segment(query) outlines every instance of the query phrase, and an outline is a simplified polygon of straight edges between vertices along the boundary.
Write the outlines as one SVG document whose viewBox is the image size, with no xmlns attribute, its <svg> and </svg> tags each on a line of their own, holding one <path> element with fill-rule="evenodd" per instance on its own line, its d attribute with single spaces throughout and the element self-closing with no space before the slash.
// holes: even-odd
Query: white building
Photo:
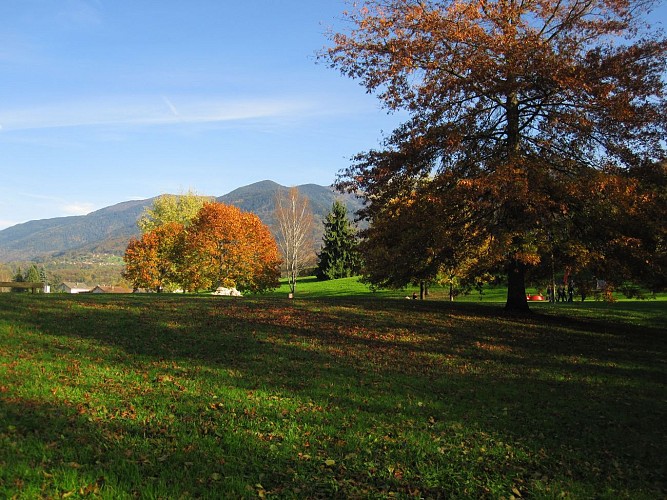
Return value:
<svg viewBox="0 0 667 500">
<path fill-rule="evenodd" d="M 79 293 L 86 293 L 91 291 L 91 287 L 85 283 L 77 282 L 63 282 L 58 288 L 61 292 L 74 294 Z"/>
</svg>

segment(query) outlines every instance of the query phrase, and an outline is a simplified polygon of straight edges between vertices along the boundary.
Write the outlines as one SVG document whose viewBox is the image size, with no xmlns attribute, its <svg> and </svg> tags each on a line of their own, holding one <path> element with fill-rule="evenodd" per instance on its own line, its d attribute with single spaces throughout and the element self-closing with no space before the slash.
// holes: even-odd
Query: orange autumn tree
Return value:
<svg viewBox="0 0 667 500">
<path fill-rule="evenodd" d="M 172 222 L 156 227 L 145 233 L 139 239 L 135 238 L 131 239 L 124 254 L 125 268 L 123 276 L 132 283 L 135 289 L 142 288 L 154 289 L 159 292 L 166 288 L 181 283 L 180 261 L 185 235 L 183 224 Z"/>
<path fill-rule="evenodd" d="M 188 229 L 187 247 L 185 251 L 185 274 L 192 289 L 206 289 L 218 286 L 235 287 L 243 291 L 260 292 L 277 287 L 280 274 L 280 260 L 278 247 L 270 231 L 256 215 L 242 211 L 235 207 L 215 202 L 204 204 Z"/>
<path fill-rule="evenodd" d="M 664 73 L 666 65 L 667 40 L 643 21 L 655 0 L 366 0 L 346 13 L 352 31 L 332 35 L 333 46 L 320 56 L 345 75 L 360 80 L 369 92 L 375 92 L 388 109 L 405 111 L 409 118 L 386 139 L 382 148 L 361 153 L 339 177 L 337 187 L 363 195 L 367 203 L 361 213 L 370 223 L 366 246 L 382 239 L 386 210 L 394 200 L 436 196 L 442 201 L 412 215 L 415 226 L 421 217 L 452 222 L 439 228 L 443 237 L 465 242 L 473 235 L 487 244 L 467 248 L 470 256 L 483 248 L 486 270 L 504 270 L 508 281 L 507 310 L 528 310 L 525 291 L 526 275 L 553 256 L 561 267 L 592 267 L 599 273 L 619 279 L 653 277 L 654 287 L 666 284 L 667 268 L 665 232 L 665 169 L 667 125 Z"/>
</svg>

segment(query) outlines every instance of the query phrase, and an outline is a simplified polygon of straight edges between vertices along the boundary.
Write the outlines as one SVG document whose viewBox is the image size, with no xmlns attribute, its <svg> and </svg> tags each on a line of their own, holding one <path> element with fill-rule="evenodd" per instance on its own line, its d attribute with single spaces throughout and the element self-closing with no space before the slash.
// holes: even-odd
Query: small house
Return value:
<svg viewBox="0 0 667 500">
<path fill-rule="evenodd" d="M 78 293 L 86 293 L 91 291 L 91 287 L 85 283 L 79 282 L 63 282 L 57 287 L 60 292 L 75 294 Z"/>
<path fill-rule="evenodd" d="M 134 291 L 129 288 L 118 286 L 102 286 L 98 285 L 92 289 L 90 293 L 111 293 L 122 294 L 131 293 Z"/>
</svg>

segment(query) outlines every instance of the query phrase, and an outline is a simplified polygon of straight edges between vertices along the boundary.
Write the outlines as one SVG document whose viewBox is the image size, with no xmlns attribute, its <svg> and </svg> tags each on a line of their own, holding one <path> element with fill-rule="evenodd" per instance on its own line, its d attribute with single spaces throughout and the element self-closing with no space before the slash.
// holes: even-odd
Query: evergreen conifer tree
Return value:
<svg viewBox="0 0 667 500">
<path fill-rule="evenodd" d="M 48 282 L 48 280 L 46 272 L 43 266 L 39 270 L 39 281 L 40 281 L 45 284 L 49 283 Z"/>
<path fill-rule="evenodd" d="M 18 267 L 17 271 L 12 281 L 17 282 L 24 282 L 25 280 L 23 273 L 20 267 Z M 11 291 L 12 292 L 18 293 L 25 292 L 25 289 L 21 288 L 12 288 Z"/>
<path fill-rule="evenodd" d="M 341 202 L 335 201 L 330 212 L 326 217 L 324 223 L 323 246 L 319 255 L 317 274 L 318 279 L 323 280 L 334 279 L 353 276 L 359 273 L 361 260 L 357 245 L 356 231 L 347 217 L 347 209 Z"/>
<path fill-rule="evenodd" d="M 36 265 L 33 264 L 28 270 L 25 275 L 24 277 L 24 281 L 27 282 L 38 282 L 42 281 L 39 270 Z"/>
</svg>

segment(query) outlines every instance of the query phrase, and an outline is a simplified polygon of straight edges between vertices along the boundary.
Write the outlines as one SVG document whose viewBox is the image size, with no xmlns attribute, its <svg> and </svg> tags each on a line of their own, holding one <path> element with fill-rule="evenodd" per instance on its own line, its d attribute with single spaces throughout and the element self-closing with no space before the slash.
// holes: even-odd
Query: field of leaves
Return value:
<svg viewBox="0 0 667 500">
<path fill-rule="evenodd" d="M 658 498 L 666 495 L 666 409 L 667 309 L 664 302 L 575 305 L 561 308 L 542 307 L 529 317 L 504 315 L 500 305 L 349 298 L 233 298 L 182 296 L 86 296 L 2 294 L 0 298 L 0 498 L 39 498 L 94 497 L 107 498 L 269 497 L 283 498 L 382 497 L 561 498 Z"/>
</svg>

